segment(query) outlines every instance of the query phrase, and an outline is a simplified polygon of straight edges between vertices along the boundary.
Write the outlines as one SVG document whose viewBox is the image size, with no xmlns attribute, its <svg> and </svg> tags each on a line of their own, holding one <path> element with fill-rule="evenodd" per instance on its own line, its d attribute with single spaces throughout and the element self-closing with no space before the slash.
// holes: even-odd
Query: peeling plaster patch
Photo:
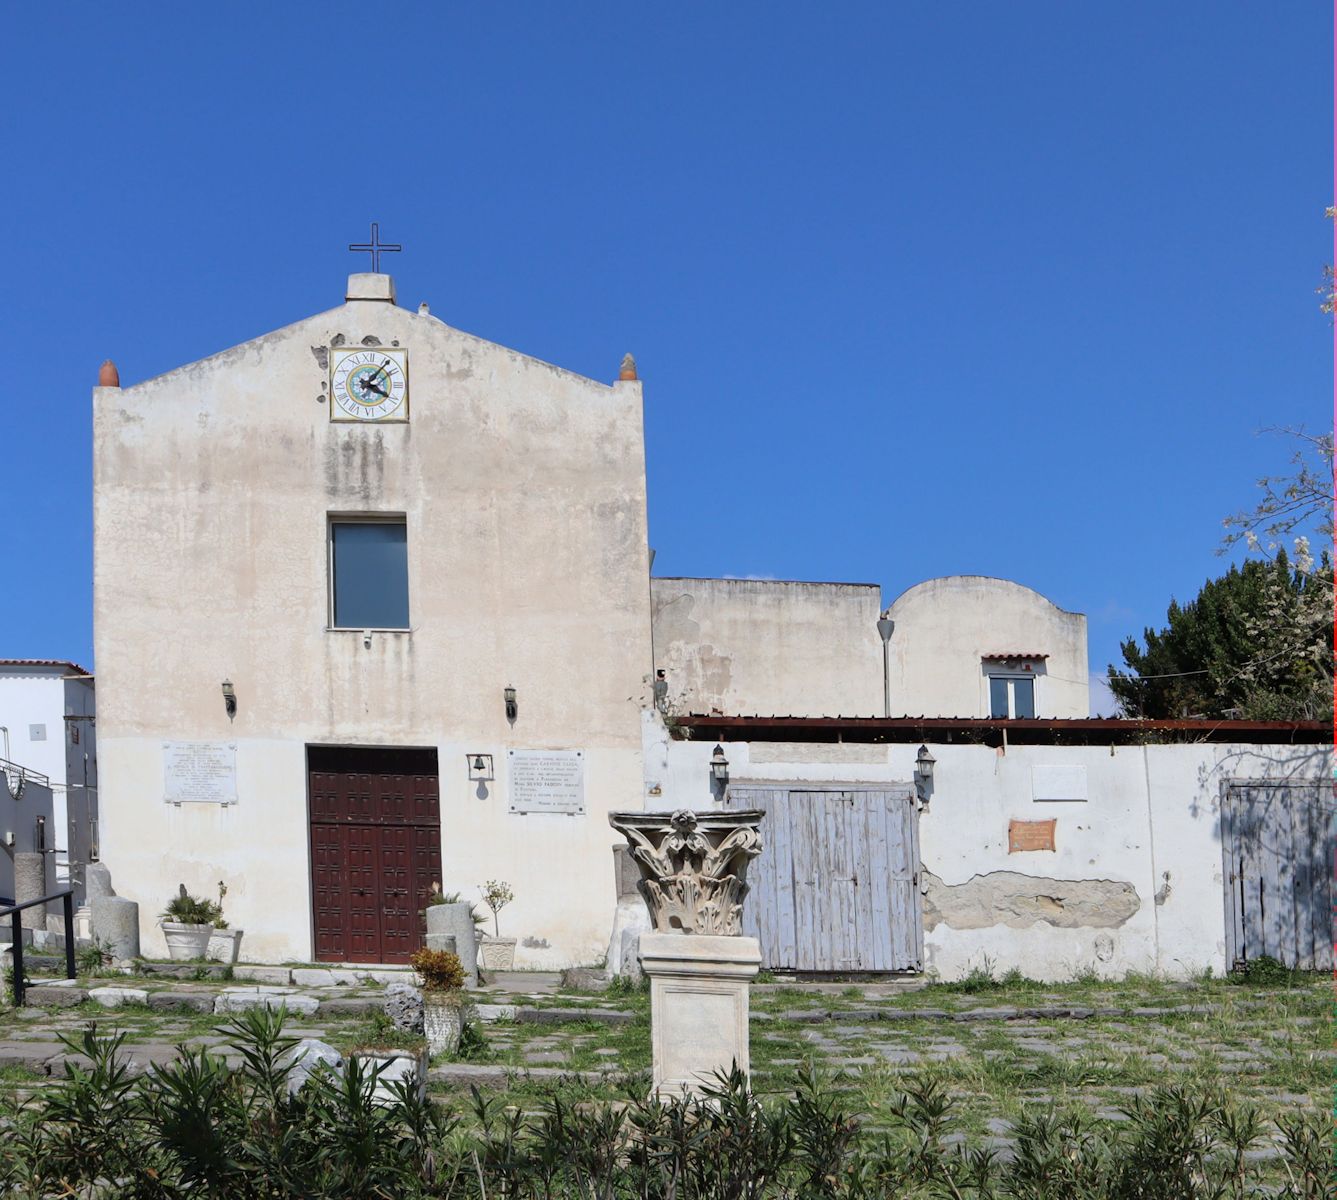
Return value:
<svg viewBox="0 0 1337 1200">
<path fill-rule="evenodd" d="M 360 340 L 364 346 L 370 346 L 374 345 L 378 346 L 382 344 L 379 338 L 374 335 L 366 335 Z"/>
<path fill-rule="evenodd" d="M 342 347 L 346 342 L 345 334 L 337 333 L 331 340 L 331 347 Z"/>
<path fill-rule="evenodd" d="M 1124 924 L 1142 905 L 1133 884 L 1106 880 L 1065 880 L 1040 878 L 1008 870 L 975 876 L 961 885 L 947 885 L 930 872 L 925 872 L 924 922 L 926 930 L 934 930 L 940 923 L 956 929 L 985 928 L 998 925 L 1021 929 L 1043 922 L 1060 928 L 1113 927 Z"/>
<path fill-rule="evenodd" d="M 550 944 L 547 939 L 528 936 L 521 941 L 522 946 L 529 949 L 546 949 L 550 948 Z"/>
<path fill-rule="evenodd" d="M 312 346 L 311 351 L 319 367 L 323 370 L 328 370 L 328 348 L 323 346 Z"/>
</svg>

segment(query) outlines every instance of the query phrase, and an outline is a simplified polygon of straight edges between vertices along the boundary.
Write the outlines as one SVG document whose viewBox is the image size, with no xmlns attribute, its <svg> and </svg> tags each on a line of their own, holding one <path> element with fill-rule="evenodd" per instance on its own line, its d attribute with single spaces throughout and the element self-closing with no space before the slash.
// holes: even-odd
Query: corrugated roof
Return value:
<svg viewBox="0 0 1337 1200">
<path fill-rule="evenodd" d="M 0 668 L 7 666 L 60 667 L 68 669 L 71 674 L 82 676 L 92 677 L 92 673 L 86 670 L 76 663 L 69 660 L 35 659 L 6 659 L 0 658 Z"/>
</svg>

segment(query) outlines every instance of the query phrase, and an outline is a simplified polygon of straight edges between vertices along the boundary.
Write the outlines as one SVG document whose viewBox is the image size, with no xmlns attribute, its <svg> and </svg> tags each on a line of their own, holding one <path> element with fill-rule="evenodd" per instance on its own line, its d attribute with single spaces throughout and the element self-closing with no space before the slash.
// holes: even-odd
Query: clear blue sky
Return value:
<svg viewBox="0 0 1337 1200">
<path fill-rule="evenodd" d="M 1219 571 L 1220 517 L 1251 502 L 1257 475 L 1284 467 L 1288 448 L 1255 432 L 1276 423 L 1329 428 L 1330 330 L 1314 295 L 1330 251 L 1332 10 L 1324 3 L 1020 3 L 1008 4 L 25 5 L 7 12 L 4 331 L 11 344 L 0 655 L 92 658 L 89 391 L 106 356 L 130 384 L 337 304 L 371 219 L 407 251 L 389 259 L 402 305 L 426 300 L 446 322 L 596 378 L 611 379 L 625 350 L 636 353 L 645 383 L 651 534 L 657 573 L 877 581 L 887 600 L 921 579 L 954 572 L 1010 576 L 1089 616 L 1092 667 L 1117 659 L 1117 644 Z"/>
</svg>

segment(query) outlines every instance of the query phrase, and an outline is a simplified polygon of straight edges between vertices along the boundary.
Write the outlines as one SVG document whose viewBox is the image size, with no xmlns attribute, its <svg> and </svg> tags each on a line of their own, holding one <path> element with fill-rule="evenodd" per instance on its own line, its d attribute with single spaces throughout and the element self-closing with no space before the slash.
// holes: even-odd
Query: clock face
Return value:
<svg viewBox="0 0 1337 1200">
<path fill-rule="evenodd" d="M 352 349 L 335 349 L 331 355 L 331 419 L 345 421 L 405 421 L 408 416 L 407 350 L 399 348 L 367 347 Z"/>
</svg>

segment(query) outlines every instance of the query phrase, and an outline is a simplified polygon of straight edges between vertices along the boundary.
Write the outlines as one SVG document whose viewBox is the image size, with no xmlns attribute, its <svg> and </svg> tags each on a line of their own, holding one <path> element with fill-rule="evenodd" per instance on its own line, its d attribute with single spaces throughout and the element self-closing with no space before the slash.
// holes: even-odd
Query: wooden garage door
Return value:
<svg viewBox="0 0 1337 1200">
<path fill-rule="evenodd" d="M 913 788 L 894 786 L 743 784 L 729 785 L 727 806 L 738 809 L 759 809 L 767 813 L 761 827 L 763 851 L 749 868 L 750 891 L 744 904 L 743 931 L 760 939 L 763 964 L 768 968 L 820 972 L 876 972 L 913 971 L 922 969 L 923 944 L 917 814 Z"/>
<path fill-rule="evenodd" d="M 1231 782 L 1225 789 L 1222 808 L 1222 835 L 1227 937 L 1227 967 L 1237 967 L 1265 955 L 1290 967 L 1326 971 L 1334 968 L 1334 859 L 1337 854 L 1337 823 L 1331 786 L 1315 783 Z"/>
<path fill-rule="evenodd" d="M 432 882 L 440 880 L 439 784 L 435 749 L 308 747 L 309 799 L 315 956 L 320 962 L 403 963 L 424 942 L 426 906 Z"/>
</svg>

